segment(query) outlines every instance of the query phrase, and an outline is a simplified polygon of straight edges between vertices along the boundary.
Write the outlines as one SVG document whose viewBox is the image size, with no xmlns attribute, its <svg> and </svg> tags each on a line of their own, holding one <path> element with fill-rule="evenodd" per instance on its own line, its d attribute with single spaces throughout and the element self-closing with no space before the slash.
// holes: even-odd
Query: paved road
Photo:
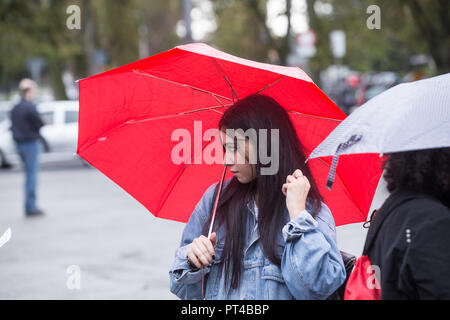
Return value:
<svg viewBox="0 0 450 320">
<path fill-rule="evenodd" d="M 22 215 L 22 175 L 17 171 L 0 173 L 0 235 L 10 226 L 12 230 L 12 236 L 10 241 L 0 248 L 0 299 L 176 299 L 169 291 L 168 272 L 174 252 L 178 246 L 184 224 L 154 218 L 146 209 L 114 183 L 94 169 L 86 168 L 76 163 L 73 167 L 41 171 L 40 177 L 39 201 L 48 214 L 41 218 L 25 219 Z M 78 265 L 81 272 L 80 282 L 81 286 L 80 290 L 67 288 L 67 282 L 74 284 L 72 269 L 67 270 L 70 265 Z"/>
<path fill-rule="evenodd" d="M 39 202 L 47 214 L 41 218 L 25 219 L 22 214 L 22 188 L 23 178 L 20 170 L 0 171 L 0 236 L 10 226 L 12 231 L 11 240 L 0 248 L 0 299 L 177 299 L 169 292 L 168 271 L 175 251 L 179 243 L 184 224 L 155 218 L 141 205 L 119 187 L 95 169 L 84 167 L 78 162 L 46 168 L 40 173 Z M 338 242 L 341 249 L 360 255 L 366 232 L 359 224 L 338 228 Z M 75 278 L 76 267 L 80 270 L 79 282 Z M 78 282 L 81 289 L 69 289 L 67 284 L 73 288 Z"/>
</svg>

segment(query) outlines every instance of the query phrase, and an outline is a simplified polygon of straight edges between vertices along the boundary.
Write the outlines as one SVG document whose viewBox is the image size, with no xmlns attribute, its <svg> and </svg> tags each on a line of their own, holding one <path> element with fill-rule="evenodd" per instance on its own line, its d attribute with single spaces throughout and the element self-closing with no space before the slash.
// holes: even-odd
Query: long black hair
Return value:
<svg viewBox="0 0 450 320">
<path fill-rule="evenodd" d="M 254 94 L 238 101 L 225 111 L 219 123 L 219 129 L 225 132 L 226 129 L 241 129 L 245 131 L 251 128 L 258 130 L 267 129 L 267 140 L 271 141 L 271 129 L 279 129 L 279 170 L 273 175 L 260 174 L 261 167 L 269 166 L 261 163 L 259 153 L 257 151 L 256 178 L 246 184 L 240 183 L 234 176 L 222 191 L 220 196 L 216 213 L 216 222 L 214 227 L 215 231 L 224 225 L 225 241 L 222 254 L 221 268 L 225 267 L 225 282 L 229 283 L 228 274 L 232 271 L 230 291 L 239 285 L 241 273 L 249 211 L 243 209 L 248 201 L 258 194 L 258 230 L 262 247 L 264 254 L 270 261 L 279 266 L 281 265 L 281 257 L 278 253 L 279 246 L 278 237 L 285 223 L 286 198 L 282 192 L 282 186 L 286 181 L 286 177 L 299 168 L 308 178 L 311 186 L 308 197 L 312 207 L 311 213 L 314 217 L 320 211 L 322 198 L 315 183 L 309 167 L 305 163 L 305 152 L 289 116 L 286 110 L 271 97 L 260 94 Z M 203 234 L 207 234 L 212 215 L 203 225 Z M 269 142 L 267 154 L 271 154 L 271 147 Z M 261 144 L 258 138 L 256 151 Z M 214 193 L 217 194 L 218 184 Z"/>
</svg>

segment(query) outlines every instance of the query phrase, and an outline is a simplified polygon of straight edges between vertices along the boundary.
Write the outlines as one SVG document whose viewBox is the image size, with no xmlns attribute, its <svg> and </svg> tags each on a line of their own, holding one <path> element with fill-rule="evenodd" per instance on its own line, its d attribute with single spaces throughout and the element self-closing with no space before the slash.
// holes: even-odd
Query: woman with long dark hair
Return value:
<svg viewBox="0 0 450 320">
<path fill-rule="evenodd" d="M 379 271 L 375 275 L 381 290 L 381 299 L 450 299 L 450 148 L 436 148 L 438 149 L 418 150 L 388 154 L 384 166 L 385 172 L 384 176 L 390 195 L 372 219 L 365 243 L 364 252 L 369 257 L 371 264 L 377 266 Z"/>
<path fill-rule="evenodd" d="M 346 274 L 341 255 L 336 244 L 335 224 L 330 211 L 324 203 L 305 160 L 304 150 L 286 110 L 273 99 L 265 95 L 255 94 L 238 101 L 224 113 L 219 123 L 220 135 L 225 154 L 224 163 L 235 176 L 225 181 L 218 202 L 213 234 L 207 239 L 213 205 L 219 184 L 215 183 L 208 188 L 194 210 L 186 226 L 170 272 L 171 292 L 183 299 L 200 299 L 202 290 L 202 271 L 205 277 L 205 299 L 326 299 L 344 282 Z M 265 131 L 267 139 L 254 139 L 244 134 L 252 130 L 258 134 Z M 271 157 L 270 164 L 264 156 L 263 148 Z"/>
</svg>

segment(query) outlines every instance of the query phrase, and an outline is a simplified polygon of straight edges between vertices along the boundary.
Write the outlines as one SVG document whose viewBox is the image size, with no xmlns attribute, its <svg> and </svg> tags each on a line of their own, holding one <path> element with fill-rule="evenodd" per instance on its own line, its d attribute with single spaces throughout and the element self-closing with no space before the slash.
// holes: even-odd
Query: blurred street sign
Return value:
<svg viewBox="0 0 450 320">
<path fill-rule="evenodd" d="M 329 35 L 331 44 L 331 49 L 332 53 L 335 58 L 342 58 L 345 56 L 346 52 L 346 36 L 344 31 L 340 30 L 332 30 Z"/>
<path fill-rule="evenodd" d="M 302 58 L 310 58 L 316 55 L 316 35 L 314 31 L 310 29 L 308 31 L 301 33 L 296 36 L 296 53 Z"/>
<path fill-rule="evenodd" d="M 27 59 L 26 64 L 27 68 L 31 75 L 31 77 L 36 83 L 40 84 L 41 77 L 41 73 L 45 63 L 44 59 L 40 57 L 32 57 L 34 58 Z"/>
<path fill-rule="evenodd" d="M 103 67 L 103 65 L 107 63 L 107 56 L 103 50 L 101 49 L 96 49 L 93 53 L 91 57 L 91 60 L 94 65 L 98 67 Z"/>
<path fill-rule="evenodd" d="M 192 34 L 191 23 L 192 25 L 191 19 L 192 5 L 192 1 L 190 0 L 183 0 L 183 6 L 182 4 L 183 12 L 183 16 L 185 29 L 186 33 L 184 37 L 184 42 L 187 43 L 191 43 L 192 41 Z"/>
<path fill-rule="evenodd" d="M 92 66 L 92 70 L 93 74 L 96 74 L 104 71 L 104 67 L 108 61 L 108 57 L 104 50 L 100 49 L 94 49 L 90 57 L 90 61 Z"/>
</svg>

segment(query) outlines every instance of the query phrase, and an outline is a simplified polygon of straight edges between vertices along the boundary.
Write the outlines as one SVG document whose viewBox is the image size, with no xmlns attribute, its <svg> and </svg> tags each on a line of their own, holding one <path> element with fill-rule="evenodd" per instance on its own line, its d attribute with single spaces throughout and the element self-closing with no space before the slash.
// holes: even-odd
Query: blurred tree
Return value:
<svg viewBox="0 0 450 320">
<path fill-rule="evenodd" d="M 262 0 L 217 0 L 213 1 L 215 14 L 218 27 L 216 31 L 211 37 L 211 42 L 219 48 L 236 55 L 259 61 L 265 61 L 285 65 L 290 49 L 291 25 L 290 20 L 291 4 L 291 0 L 286 0 L 286 10 L 285 14 L 288 20 L 286 35 L 282 37 L 275 36 L 267 24 L 267 10 L 266 1 Z M 270 53 L 277 53 L 274 55 Z"/>
<path fill-rule="evenodd" d="M 381 16 L 382 26 L 381 30 L 374 29 L 372 30 L 367 27 L 366 22 L 370 15 L 366 13 L 367 7 L 377 1 L 355 0 L 330 0 L 326 2 L 332 5 L 332 12 L 325 14 L 318 14 L 315 9 L 317 3 L 323 3 L 326 1 L 311 0 L 307 0 L 309 21 L 311 28 L 317 33 L 317 54 L 311 61 L 311 68 L 316 71 L 319 71 L 334 63 L 341 63 L 347 65 L 351 68 L 362 72 L 388 70 L 404 70 L 408 55 L 410 51 L 400 45 L 399 36 L 391 31 L 385 20 L 388 14 L 383 11 Z M 331 52 L 329 35 L 331 31 L 336 29 L 343 30 L 346 35 L 346 56 L 339 61 L 333 58 Z"/>
<path fill-rule="evenodd" d="M 78 43 L 80 32 L 69 30 L 66 26 L 66 11 L 69 1 L 53 0 L 40 1 L 34 0 L 29 1 L 21 0 L 0 2 L 0 14 L 1 20 L 0 37 L 1 45 L 0 62 L 1 80 L 4 85 L 10 85 L 18 81 L 20 77 L 27 76 L 26 63 L 28 59 L 35 57 L 44 57 L 50 78 L 49 80 L 54 90 L 55 97 L 62 100 L 67 98 L 62 78 L 62 73 L 64 69 L 65 61 L 80 52 L 81 47 Z"/>
<path fill-rule="evenodd" d="M 66 98 L 61 72 L 68 68 L 74 72 L 76 77 L 85 77 L 101 71 L 95 68 L 94 57 L 98 52 L 103 52 L 107 58 L 109 68 L 125 64 L 171 48 L 181 42 L 175 31 L 177 24 L 182 18 L 182 2 L 178 0 L 91 0 L 1 0 L 0 6 L 0 83 L 5 89 L 17 83 L 20 78 L 29 74 L 26 65 L 30 58 L 43 57 L 45 61 L 46 80 L 50 83 L 58 99 Z M 318 72 L 335 62 L 330 52 L 329 33 L 336 28 L 346 31 L 347 55 L 340 62 L 360 71 L 378 71 L 382 70 L 409 71 L 411 57 L 418 54 L 426 54 L 432 57 L 440 73 L 450 72 L 450 21 L 449 16 L 450 2 L 446 0 L 305 0 L 310 25 L 317 35 L 317 54 L 310 62 L 314 80 Z M 216 31 L 210 34 L 207 41 L 227 52 L 254 60 L 280 64 L 286 64 L 293 35 L 290 24 L 292 0 L 284 0 L 287 28 L 284 36 L 276 36 L 267 23 L 267 2 L 263 0 L 212 0 L 217 27 Z M 77 3 L 81 8 L 81 30 L 70 30 L 66 27 L 67 7 Z M 367 7 L 374 4 L 381 7 L 381 30 L 369 30 L 365 24 L 369 16 L 366 12 Z M 326 12 L 317 10 L 325 4 L 331 5 L 333 10 Z"/>
<path fill-rule="evenodd" d="M 180 0 L 151 0 L 151 6 L 147 0 L 137 0 L 137 5 L 139 9 L 139 14 L 138 19 L 142 31 L 141 35 L 148 46 L 148 55 L 152 55 L 172 48 L 180 43 L 180 39 L 176 34 L 176 26 L 178 21 L 182 19 L 182 4 Z"/>
<path fill-rule="evenodd" d="M 446 0 L 436 0 L 432 1 L 428 0 L 398 0 L 400 4 L 408 8 L 412 16 L 413 25 L 421 35 L 421 37 L 427 44 L 428 49 L 436 64 L 437 68 L 440 73 L 446 73 L 450 72 L 450 1 Z"/>
<path fill-rule="evenodd" d="M 0 1 L 0 21 L 1 25 L 0 30 L 0 68 L 1 82 L 2 86 L 7 87 L 11 85 L 8 80 L 15 74 L 24 75 L 25 63 L 27 56 L 34 49 L 34 41 L 29 37 L 29 33 L 33 32 L 30 22 L 34 19 L 29 1 L 23 0 L 15 1 Z"/>
<path fill-rule="evenodd" d="M 49 76 L 46 79 L 52 88 L 56 99 L 67 99 L 62 78 L 63 71 L 69 68 L 79 79 L 105 70 L 98 67 L 99 61 L 106 57 L 107 64 L 104 68 L 111 68 L 132 62 L 140 58 L 140 47 L 144 42 L 148 48 L 147 56 L 169 49 L 180 42 L 175 32 L 175 27 L 181 16 L 181 4 L 176 0 L 104 0 L 1 0 L 0 5 L 0 40 L 2 44 L 0 51 L 0 83 L 6 90 L 11 90 L 23 76 L 30 76 L 26 66 L 28 58 L 43 57 L 45 61 L 45 73 Z M 69 16 L 66 12 L 68 5 L 80 5 L 81 13 L 81 30 L 69 30 L 65 24 Z"/>
<path fill-rule="evenodd" d="M 180 42 L 175 32 L 175 26 L 181 16 L 181 4 L 176 0 L 134 0 L 83 0 L 85 16 L 85 30 L 84 49 L 87 57 L 92 57 L 98 49 L 107 55 L 109 64 L 106 68 L 111 68 L 126 64 L 153 54 L 169 49 Z"/>
<path fill-rule="evenodd" d="M 261 19 L 256 16 L 254 11 L 250 10 L 243 1 L 237 0 L 219 0 L 214 2 L 214 10 L 218 27 L 215 32 L 211 35 L 211 40 L 212 44 L 225 51 L 245 58 L 263 61 L 267 60 L 267 52 L 270 47 L 270 38 L 265 30 L 265 25 L 262 26 Z"/>
<path fill-rule="evenodd" d="M 63 71 L 66 69 L 66 61 L 71 60 L 73 56 L 81 52 L 81 47 L 80 43 L 81 35 L 81 30 L 70 30 L 67 28 L 66 21 L 69 15 L 66 12 L 68 6 L 72 4 L 71 2 L 58 0 L 49 0 L 45 1 L 31 1 L 36 4 L 32 9 L 35 19 L 31 25 L 33 32 L 31 33 L 32 39 L 38 51 L 38 54 L 46 58 L 50 83 L 54 91 L 55 99 L 62 100 L 67 99 L 65 88 L 62 78 Z"/>
<path fill-rule="evenodd" d="M 286 9 L 284 13 L 287 19 L 287 25 L 286 32 L 285 36 L 281 37 L 277 37 L 273 35 L 267 24 L 267 1 L 249 0 L 245 0 L 246 5 L 253 13 L 257 18 L 264 32 L 264 36 L 269 46 L 269 49 L 273 49 L 277 52 L 279 63 L 285 65 L 287 61 L 287 58 L 291 50 L 290 41 L 292 35 L 291 32 L 291 14 L 292 0 L 285 0 Z"/>
<path fill-rule="evenodd" d="M 373 0 L 306 0 L 310 28 L 317 34 L 317 54 L 309 61 L 313 79 L 318 79 L 318 73 L 332 63 L 342 63 L 362 72 L 387 70 L 407 73 L 411 68 L 410 58 L 418 54 L 430 55 L 435 62 L 439 73 L 449 72 L 450 22 L 449 16 L 450 0 L 393 0 L 389 1 Z M 251 59 L 268 62 L 268 53 L 274 49 L 278 56 L 278 63 L 285 64 L 289 49 L 289 41 L 293 35 L 289 24 L 285 37 L 276 37 L 267 25 L 267 2 L 262 0 L 213 0 L 218 28 L 211 36 L 211 42 L 223 50 Z M 331 53 L 329 35 L 335 29 L 343 30 L 346 34 L 346 56 L 340 61 L 335 60 Z M 381 9 L 381 29 L 369 29 L 366 22 L 370 16 L 366 9 L 371 5 L 378 5 Z M 291 0 L 284 0 L 286 8 L 285 14 L 290 22 Z M 327 3 L 333 7 L 330 12 L 321 12 L 320 7 Z"/>
<path fill-rule="evenodd" d="M 314 70 L 320 70 L 334 62 L 329 47 L 329 33 L 334 29 L 345 30 L 347 42 L 347 54 L 341 62 L 348 65 L 352 68 L 363 72 L 387 70 L 407 72 L 411 67 L 410 58 L 418 54 L 429 54 L 435 62 L 439 73 L 449 72 L 450 22 L 449 15 L 450 1 L 410 0 L 393 0 L 389 1 L 373 0 L 307 0 L 309 21 L 312 28 L 318 36 L 318 55 L 312 59 L 311 64 Z M 366 24 L 370 15 L 366 10 L 371 5 L 378 5 L 381 10 L 381 29 L 369 29 Z M 330 3 L 333 9 L 329 14 L 318 14 L 315 9 L 317 3 Z"/>
<path fill-rule="evenodd" d="M 138 28 L 138 18 L 139 10 L 136 0 L 97 0 L 92 2 L 92 7 L 94 11 L 96 35 L 96 44 L 107 53 L 111 67 L 115 67 L 129 63 L 138 59 L 139 55 L 138 47 L 139 43 Z"/>
</svg>

